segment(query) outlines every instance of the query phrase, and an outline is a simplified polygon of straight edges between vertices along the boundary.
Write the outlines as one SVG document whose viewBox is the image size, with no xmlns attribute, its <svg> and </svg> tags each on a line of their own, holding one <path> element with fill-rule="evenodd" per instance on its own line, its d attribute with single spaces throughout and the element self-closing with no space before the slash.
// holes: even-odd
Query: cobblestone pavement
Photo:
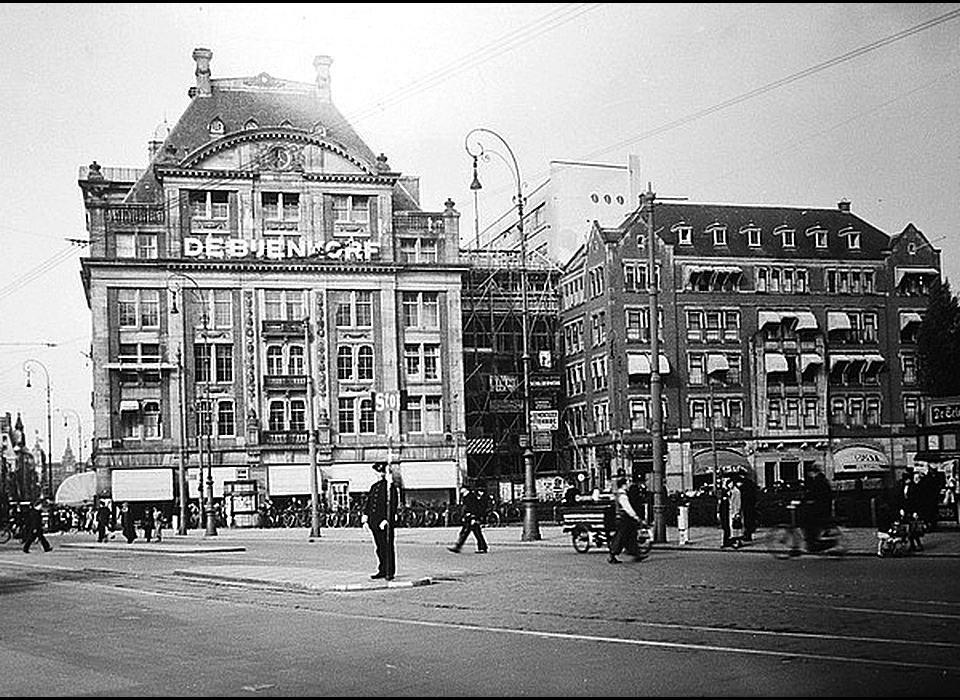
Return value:
<svg viewBox="0 0 960 700">
<path fill-rule="evenodd" d="M 305 565 L 291 556 L 290 561 L 272 565 L 215 562 L 201 555 L 245 551 L 250 547 L 272 541 L 291 543 L 311 541 L 309 529 L 297 528 L 258 529 L 220 528 L 216 536 L 206 536 L 198 529 L 186 535 L 165 534 L 163 541 L 149 543 L 139 540 L 129 546 L 118 533 L 108 542 L 97 544 L 89 533 L 57 536 L 61 541 L 54 545 L 69 549 L 98 549 L 157 555 L 198 555 L 196 562 L 183 565 L 175 571 L 185 578 L 204 579 L 288 589 L 327 591 L 344 591 L 411 587 L 434 583 L 429 575 L 413 572 L 400 574 L 392 581 L 370 580 L 367 572 Z M 538 524 L 535 538 L 524 540 L 522 525 L 484 528 L 484 532 L 492 553 L 501 548 L 571 548 L 571 537 L 558 524 Z M 667 527 L 665 542 L 654 544 L 654 550 L 687 551 L 720 551 L 720 532 L 718 528 L 697 527 L 689 528 L 683 545 L 677 527 Z M 458 527 L 435 527 L 431 528 L 402 528 L 397 531 L 398 552 L 408 545 L 447 547 L 456 539 Z M 916 555 L 924 558 L 960 557 L 960 526 L 946 525 L 924 537 L 925 551 Z M 877 557 L 877 534 L 873 528 L 852 528 L 844 530 L 847 555 Z M 325 528 L 320 531 L 320 541 L 335 543 L 372 545 L 369 531 L 364 528 Z M 737 549 L 726 550 L 725 555 L 746 556 L 770 553 L 760 530 L 753 541 Z"/>
</svg>

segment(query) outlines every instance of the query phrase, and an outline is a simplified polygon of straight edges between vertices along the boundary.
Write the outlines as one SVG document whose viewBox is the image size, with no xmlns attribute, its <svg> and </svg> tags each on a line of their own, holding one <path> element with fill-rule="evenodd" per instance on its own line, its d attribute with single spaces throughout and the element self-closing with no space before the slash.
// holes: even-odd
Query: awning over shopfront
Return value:
<svg viewBox="0 0 960 700">
<path fill-rule="evenodd" d="M 119 410 L 121 412 L 140 412 L 140 404 L 139 400 L 135 399 L 124 399 L 120 401 Z"/>
<path fill-rule="evenodd" d="M 92 504 L 98 495 L 109 496 L 109 490 L 104 494 L 98 494 L 98 480 L 96 471 L 89 471 L 68 476 L 57 489 L 54 500 L 57 505 L 79 506 L 86 504 Z"/>
<path fill-rule="evenodd" d="M 717 472 L 723 472 L 740 469 L 749 470 L 749 463 L 745 456 L 733 450 L 722 448 L 717 448 Z M 712 474 L 714 466 L 713 451 L 705 450 L 693 455 L 693 475 Z"/>
<path fill-rule="evenodd" d="M 851 446 L 838 450 L 834 455 L 834 479 L 854 478 L 871 474 L 884 473 L 888 471 L 890 467 L 889 459 L 882 451 L 866 446 Z"/>
<path fill-rule="evenodd" d="M 765 370 L 767 374 L 779 372 L 789 372 L 789 366 L 786 356 L 780 353 L 765 353 Z"/>
<path fill-rule="evenodd" d="M 267 476 L 267 491 L 270 496 L 303 496 L 311 494 L 310 470 L 309 464 L 286 464 L 284 465 L 269 465 Z M 367 488 L 373 481 L 373 472 L 370 465 L 366 465 L 366 476 L 368 481 Z M 321 471 L 318 467 L 318 478 L 317 483 L 319 492 L 322 486 Z M 360 465 L 354 465 L 359 475 Z M 344 479 L 336 479 L 340 482 Z"/>
<path fill-rule="evenodd" d="M 174 493 L 173 487 L 174 479 L 174 470 L 167 468 L 131 468 L 127 469 L 112 469 L 111 474 L 111 489 L 112 499 L 116 502 L 172 501 Z"/>
<path fill-rule="evenodd" d="M 880 372 L 883 368 L 885 364 L 885 360 L 882 356 L 875 354 L 865 356 L 866 364 L 864 371 L 869 374 L 874 374 Z"/>
<path fill-rule="evenodd" d="M 462 481 L 457 462 L 453 460 L 437 460 L 433 461 L 400 461 L 396 473 L 404 490 L 433 489 L 455 489 L 460 487 Z M 268 492 L 270 496 L 307 496 L 311 493 L 309 465 L 286 464 L 268 466 Z M 318 486 L 325 482 L 347 483 L 347 490 L 354 493 L 367 491 L 377 478 L 370 462 L 333 463 L 319 469 Z"/>
<path fill-rule="evenodd" d="M 729 363 L 726 355 L 715 353 L 707 354 L 706 365 L 706 372 L 708 376 L 712 375 L 716 373 L 725 372 L 729 371 Z"/>
<path fill-rule="evenodd" d="M 922 323 L 922 316 L 916 312 L 900 312 L 900 330 L 902 331 L 912 324 L 917 324 Z"/>
<path fill-rule="evenodd" d="M 441 460 L 439 461 L 419 461 L 401 462 L 400 467 L 400 473 L 402 481 L 402 485 L 405 490 L 416 489 L 436 489 L 457 488 L 460 484 L 459 472 L 456 461 L 451 460 Z"/>
<path fill-rule="evenodd" d="M 841 330 L 848 330 L 852 328 L 852 324 L 848 315 L 846 312 L 838 311 L 830 311 L 828 314 L 828 331 Z"/>
</svg>

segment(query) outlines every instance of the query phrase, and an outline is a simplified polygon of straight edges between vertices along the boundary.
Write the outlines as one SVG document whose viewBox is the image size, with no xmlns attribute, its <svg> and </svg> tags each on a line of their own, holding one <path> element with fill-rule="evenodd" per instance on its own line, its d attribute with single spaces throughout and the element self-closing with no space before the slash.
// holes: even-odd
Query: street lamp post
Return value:
<svg viewBox="0 0 960 700">
<path fill-rule="evenodd" d="M 197 430 L 198 452 L 202 451 L 203 434 L 208 434 L 206 495 L 205 500 L 205 536 L 217 536 L 213 495 L 212 452 L 209 448 L 209 437 L 208 430 L 212 430 L 213 416 L 209 396 L 209 378 L 206 384 L 207 396 L 204 404 L 205 412 L 198 413 Z M 184 411 L 183 391 L 181 386 L 181 446 L 179 464 L 180 498 L 180 534 L 186 534 L 187 506 L 187 485 L 185 459 Z M 209 311 L 200 286 L 194 278 L 187 274 L 177 271 L 168 276 L 168 281 L 175 276 L 184 279 L 193 284 L 196 301 L 202 305 L 202 328 L 201 335 L 206 344 L 208 340 Z M 183 375 L 182 351 L 178 351 L 178 371 Z M 202 458 L 199 467 L 199 482 L 202 489 L 203 475 Z M 171 311 L 172 315 L 178 313 L 175 301 Z M 196 394 L 196 379 L 194 375 L 194 389 Z M 184 326 L 184 337 L 186 331 Z"/>
<path fill-rule="evenodd" d="M 491 151 L 499 156 L 510 166 L 516 182 L 516 204 L 518 211 L 518 231 L 520 243 L 521 271 L 521 293 L 522 315 L 521 319 L 524 426 L 523 462 L 524 466 L 524 493 L 523 497 L 524 515 L 521 541 L 535 541 L 541 539 L 538 525 L 536 487 L 533 462 L 531 420 L 529 335 L 528 330 L 528 290 L 526 244 L 526 238 L 524 230 L 524 199 L 522 191 L 522 181 L 519 166 L 513 150 L 501 135 L 487 128 L 478 127 L 470 131 L 465 138 L 465 149 L 473 159 L 473 180 L 470 187 L 475 193 L 481 188 L 477 171 L 478 158 L 484 155 L 486 151 L 479 139 L 480 134 L 487 134 L 497 139 L 507 151 L 510 157 L 509 161 L 496 151 Z M 471 150 L 470 138 L 474 135 L 478 136 L 473 145 L 476 150 Z"/>
<path fill-rule="evenodd" d="M 51 389 L 49 373 L 45 365 L 41 362 L 35 359 L 29 359 L 24 362 L 23 368 L 26 373 L 26 387 L 31 388 L 31 365 L 36 365 L 42 369 L 45 377 L 46 387 L 47 447 L 47 454 L 44 474 L 42 474 L 43 482 L 41 490 L 46 497 L 52 497 L 52 422 L 51 399 Z"/>
<path fill-rule="evenodd" d="M 648 264 L 649 317 L 651 357 L 651 421 L 653 493 L 654 543 L 662 543 L 666 541 L 666 507 L 664 490 L 665 470 L 662 436 L 662 388 L 660 371 L 658 277 L 656 269 L 654 210 L 654 204 L 656 196 L 649 185 L 647 191 L 640 195 L 641 214 L 646 213 L 646 237 Z"/>
</svg>

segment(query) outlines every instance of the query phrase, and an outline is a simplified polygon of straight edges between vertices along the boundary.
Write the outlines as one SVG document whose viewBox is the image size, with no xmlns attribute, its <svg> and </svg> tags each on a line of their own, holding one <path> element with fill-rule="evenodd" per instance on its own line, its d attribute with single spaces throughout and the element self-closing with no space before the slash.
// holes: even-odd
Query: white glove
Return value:
<svg viewBox="0 0 960 700">
<path fill-rule="evenodd" d="M 384 520 L 380 522 L 379 527 L 381 530 L 386 530 L 388 524 L 387 520 Z"/>
<path fill-rule="evenodd" d="M 367 515 L 365 514 L 364 513 L 361 517 L 361 522 L 362 526 L 367 524 L 369 519 Z"/>
</svg>

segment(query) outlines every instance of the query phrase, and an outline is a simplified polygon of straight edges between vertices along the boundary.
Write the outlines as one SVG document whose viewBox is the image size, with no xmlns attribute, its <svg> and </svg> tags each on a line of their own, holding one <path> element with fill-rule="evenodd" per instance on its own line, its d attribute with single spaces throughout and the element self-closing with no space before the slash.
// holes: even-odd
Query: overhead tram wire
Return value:
<svg viewBox="0 0 960 700">
<path fill-rule="evenodd" d="M 443 67 L 405 85 L 349 115 L 345 118 L 351 123 L 356 123 L 381 112 L 384 108 L 407 99 L 432 88 L 464 71 L 486 62 L 531 40 L 602 6 L 603 3 L 581 3 L 576 5 L 562 7 L 505 35 L 499 39 Z"/>
</svg>

